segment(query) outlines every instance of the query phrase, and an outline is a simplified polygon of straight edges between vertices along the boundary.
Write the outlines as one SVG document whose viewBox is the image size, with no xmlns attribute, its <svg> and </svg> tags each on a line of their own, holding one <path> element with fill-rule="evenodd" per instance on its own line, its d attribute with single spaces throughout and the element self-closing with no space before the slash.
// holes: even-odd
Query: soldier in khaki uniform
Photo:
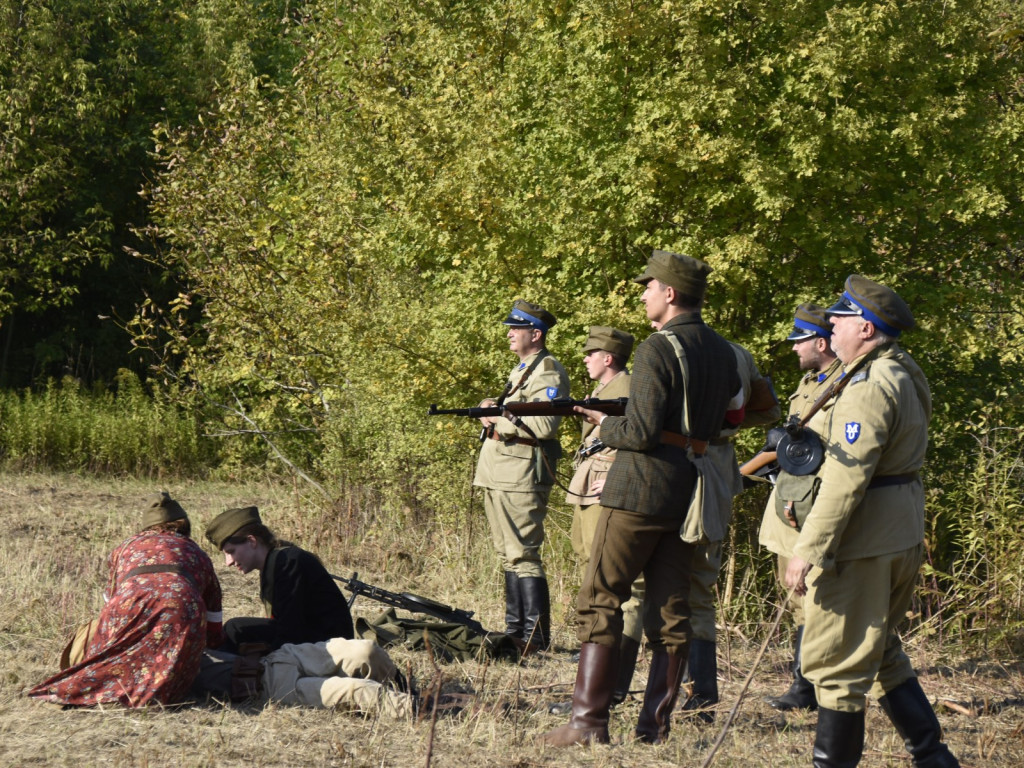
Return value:
<svg viewBox="0 0 1024 768">
<path fill-rule="evenodd" d="M 705 325 L 700 314 L 709 266 L 691 257 L 655 250 L 636 282 L 644 286 L 642 299 L 648 320 L 658 330 L 636 348 L 628 404 L 621 418 L 577 407 L 585 419 L 602 427 L 602 441 L 618 450 L 602 490 L 600 515 L 589 562 L 577 603 L 581 648 L 570 722 L 543 735 L 542 741 L 552 746 L 609 741 L 608 725 L 609 709 L 617 677 L 618 650 L 623 630 L 622 604 L 630 598 L 632 584 L 642 572 L 646 580 L 644 628 L 653 656 L 636 734 L 643 742 L 658 743 L 666 740 L 687 657 L 690 635 L 688 596 L 692 547 L 679 536 L 697 481 L 697 459 L 720 429 L 730 402 L 740 391 L 735 355 L 729 343 Z"/>
<path fill-rule="evenodd" d="M 572 545 L 583 567 L 587 565 L 601 509 L 599 498 L 616 451 L 601 441 L 599 426 L 584 421 L 582 425 L 582 442 L 578 452 L 566 500 L 575 505 L 571 531 Z M 634 336 L 609 326 L 592 326 L 582 350 L 589 377 L 598 382 L 590 397 L 605 399 L 625 398 L 629 396 L 630 375 L 626 365 L 633 348 Z M 644 585 L 642 576 L 633 584 L 631 598 L 622 606 L 624 627 L 619 649 L 619 674 L 613 697 L 614 702 L 621 702 L 627 696 L 635 668 L 643 633 L 642 614 Z M 561 711 L 563 704 L 552 708 L 553 712 Z"/>
<path fill-rule="evenodd" d="M 718 473 L 728 486 L 729 496 L 720 499 L 716 509 L 718 519 L 713 540 L 696 543 L 691 567 L 690 590 L 691 622 L 693 633 L 685 679 L 690 683 L 690 693 L 682 709 L 697 712 L 702 722 L 714 722 L 714 712 L 712 708 L 718 701 L 715 591 L 721 567 L 724 537 L 732 518 L 732 498 L 744 489 L 732 438 L 742 429 L 773 423 L 779 419 L 781 410 L 770 383 L 760 372 L 752 355 L 746 348 L 734 342 L 730 342 L 736 357 L 738 371 L 743 389 L 743 409 L 726 415 L 727 424 L 709 444 L 706 457 L 715 464 Z"/>
<path fill-rule="evenodd" d="M 800 369 L 806 372 L 790 399 L 788 420 L 799 420 L 802 412 L 809 410 L 819 397 L 839 376 L 842 366 L 831 347 L 832 326 L 825 314 L 825 308 L 812 304 L 802 304 L 797 307 L 794 320 L 794 328 L 787 338 L 798 358 Z M 792 503 L 793 499 L 783 498 L 794 479 L 780 469 L 777 476 L 782 482 L 783 496 L 777 496 L 778 485 L 772 491 L 765 510 L 759 534 L 760 544 L 777 555 L 779 579 L 782 583 L 798 534 L 798 529 L 783 517 L 785 504 Z M 789 602 L 795 627 L 794 642 L 793 683 L 783 695 L 768 698 L 768 703 L 775 708 L 784 711 L 795 709 L 817 709 L 813 686 L 800 672 L 801 647 L 804 627 L 803 598 L 794 594 Z M 831 406 L 831 400 L 813 415 L 807 426 L 818 434 L 822 434 L 826 416 Z M 797 484 L 806 485 L 805 481 L 796 478 Z M 799 495 L 798 491 L 787 495 Z"/>
<path fill-rule="evenodd" d="M 863 752 L 865 696 L 872 691 L 902 737 L 918 768 L 954 768 L 960 765 L 941 740 L 941 727 L 895 631 L 910 605 L 923 555 L 924 492 L 920 474 L 927 447 L 931 400 L 928 384 L 919 366 L 895 343 L 899 334 L 915 325 L 911 310 L 893 290 L 858 275 L 848 277 L 841 300 L 827 310 L 833 325 L 832 346 L 844 366 L 843 379 L 846 383 L 827 416 L 823 437 L 826 445 L 819 492 L 801 529 L 785 575 L 786 584 L 806 596 L 801 672 L 814 683 L 819 709 L 813 761 L 817 768 L 853 768 Z"/>
<path fill-rule="evenodd" d="M 473 483 L 484 490 L 484 505 L 495 548 L 503 564 L 505 574 L 506 630 L 510 636 L 534 648 L 546 649 L 550 641 L 550 602 L 548 585 L 540 554 L 549 495 L 554 479 L 552 472 L 561 452 L 556 432 L 562 417 L 554 416 L 522 417 L 518 425 L 504 417 L 483 417 L 484 437 Z M 569 396 L 569 379 L 564 367 L 545 349 L 546 335 L 557 319 L 540 306 L 518 299 L 504 322 L 508 329 L 509 348 L 520 359 L 509 375 L 500 402 L 548 401 Z M 485 399 L 480 406 L 494 406 L 500 401 Z"/>
</svg>

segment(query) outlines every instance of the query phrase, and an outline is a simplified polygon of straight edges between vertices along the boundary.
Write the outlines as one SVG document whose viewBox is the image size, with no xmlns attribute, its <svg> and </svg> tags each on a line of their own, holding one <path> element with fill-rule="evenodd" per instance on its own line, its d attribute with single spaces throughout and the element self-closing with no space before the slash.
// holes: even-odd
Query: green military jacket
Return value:
<svg viewBox="0 0 1024 768">
<path fill-rule="evenodd" d="M 654 333 L 638 346 L 635 352 L 629 399 L 624 416 L 607 416 L 602 423 L 602 441 L 619 450 L 609 472 L 600 502 L 603 506 L 661 516 L 685 517 L 696 479 L 696 471 L 683 449 L 662 442 L 662 431 L 680 432 L 683 408 L 687 408 L 691 437 L 707 441 L 718 434 L 723 425 L 727 405 L 740 388 L 735 355 L 729 342 L 705 325 L 698 314 L 673 317 L 660 329 L 676 335 L 683 348 L 689 367 L 688 389 L 684 390 L 679 362 L 673 344 L 661 333 Z"/>
<path fill-rule="evenodd" d="M 822 568 L 833 568 L 838 562 L 900 552 L 922 542 L 924 534 L 924 490 L 918 473 L 925 460 L 932 399 L 924 373 L 908 354 L 893 343 L 876 349 L 847 366 L 852 376 L 827 415 L 823 435 L 827 452 L 821 471 L 821 488 L 794 547 L 794 555 Z"/>
<path fill-rule="evenodd" d="M 788 558 L 792 556 L 798 536 L 798 531 L 781 520 L 776 511 L 776 492 L 773 488 L 764 513 L 759 533 L 759 543 L 770 551 Z M 809 409 L 842 372 L 842 362 L 835 358 L 828 367 L 821 371 L 811 371 L 803 376 L 796 390 L 790 397 L 788 417 L 799 417 L 801 413 Z M 827 415 L 835 401 L 831 400 L 815 413 L 809 421 L 807 426 L 824 439 Z"/>
<path fill-rule="evenodd" d="M 562 416 L 532 416 L 522 418 L 541 442 L 541 446 L 531 446 L 518 440 L 532 440 L 529 434 L 503 417 L 497 420 L 494 430 L 500 439 L 484 439 L 479 455 L 473 485 L 496 490 L 529 492 L 540 486 L 550 486 L 554 479 L 545 469 L 539 451 L 544 450 L 552 467 L 561 454 L 557 437 L 557 432 Z M 569 396 L 569 378 L 564 368 L 551 354 L 547 352 L 522 386 L 518 385 L 537 355 L 532 355 L 515 366 L 508 377 L 513 386 L 518 388 L 506 399 L 506 403 L 546 401 Z"/>
<path fill-rule="evenodd" d="M 567 503 L 586 506 L 600 502 L 598 498 L 590 494 L 590 488 L 594 481 L 606 476 L 616 453 L 615 449 L 606 446 L 576 461 L 574 467 L 574 473 L 569 485 L 566 497 Z M 624 370 L 619 372 L 608 382 L 595 388 L 590 397 L 605 399 L 613 399 L 629 396 L 630 376 L 628 371 Z M 583 420 L 582 431 L 582 449 L 589 449 L 600 437 L 600 427 Z"/>
</svg>

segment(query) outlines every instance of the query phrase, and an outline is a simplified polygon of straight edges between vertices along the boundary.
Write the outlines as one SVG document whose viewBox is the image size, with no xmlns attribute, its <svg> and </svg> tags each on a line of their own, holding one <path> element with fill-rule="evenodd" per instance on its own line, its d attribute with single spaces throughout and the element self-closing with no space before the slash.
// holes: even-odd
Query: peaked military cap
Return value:
<svg viewBox="0 0 1024 768">
<path fill-rule="evenodd" d="M 713 270 L 707 264 L 695 258 L 666 251 L 654 250 L 643 273 L 634 279 L 634 282 L 645 285 L 652 279 L 656 279 L 660 282 L 673 288 L 684 295 L 699 299 L 703 298 L 707 283 L 707 275 Z"/>
<path fill-rule="evenodd" d="M 800 304 L 796 311 L 794 321 L 794 330 L 786 337 L 786 341 L 795 342 L 804 341 L 816 337 L 828 339 L 832 336 L 832 326 L 828 319 L 824 308 L 814 304 Z"/>
<path fill-rule="evenodd" d="M 634 337 L 630 334 L 613 327 L 605 326 L 590 326 L 588 337 L 582 349 L 585 354 L 593 350 L 601 350 L 628 359 L 632 351 L 634 343 Z"/>
<path fill-rule="evenodd" d="M 165 490 L 147 500 L 147 505 L 143 512 L 142 521 L 142 528 L 145 529 L 155 525 L 188 518 L 187 514 L 177 501 L 173 500 Z"/>
<path fill-rule="evenodd" d="M 874 324 L 878 330 L 894 338 L 899 336 L 902 331 L 913 329 L 915 322 L 911 310 L 901 297 L 892 289 L 856 274 L 852 274 L 847 278 L 842 296 L 838 302 L 826 310 L 826 314 L 842 316 L 857 315 Z"/>
<path fill-rule="evenodd" d="M 218 550 L 222 549 L 224 543 L 241 529 L 251 524 L 263 524 L 256 506 L 229 509 L 221 513 L 209 523 L 206 529 L 206 537 Z"/>
<path fill-rule="evenodd" d="M 538 305 L 520 299 L 515 301 L 508 317 L 504 320 L 503 324 L 516 327 L 534 327 L 546 332 L 556 324 L 557 320 L 551 313 Z"/>
</svg>

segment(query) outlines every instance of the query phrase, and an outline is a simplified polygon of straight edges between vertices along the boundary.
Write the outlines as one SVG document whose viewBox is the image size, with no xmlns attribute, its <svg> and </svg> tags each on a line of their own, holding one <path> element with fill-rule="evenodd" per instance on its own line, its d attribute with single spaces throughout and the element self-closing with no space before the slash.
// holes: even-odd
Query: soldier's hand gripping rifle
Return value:
<svg viewBox="0 0 1024 768">
<path fill-rule="evenodd" d="M 489 635 L 488 631 L 477 621 L 473 617 L 473 612 L 451 607 L 424 597 L 410 593 L 396 593 L 359 581 L 357 572 L 348 579 L 331 573 L 331 577 L 343 585 L 352 595 L 348 602 L 350 608 L 358 596 L 362 595 L 379 602 L 411 612 L 427 614 L 444 622 L 461 624 L 480 636 Z"/>
<path fill-rule="evenodd" d="M 517 418 L 528 416 L 555 416 L 578 415 L 574 410 L 576 406 L 600 411 L 613 416 L 624 415 L 628 397 L 610 399 L 588 398 L 580 400 L 568 398 L 558 398 L 548 401 L 514 402 L 491 406 L 481 406 L 465 408 L 442 409 L 433 404 L 429 406 L 428 416 L 443 415 L 451 415 L 478 418 L 505 416 L 515 423 Z"/>
</svg>

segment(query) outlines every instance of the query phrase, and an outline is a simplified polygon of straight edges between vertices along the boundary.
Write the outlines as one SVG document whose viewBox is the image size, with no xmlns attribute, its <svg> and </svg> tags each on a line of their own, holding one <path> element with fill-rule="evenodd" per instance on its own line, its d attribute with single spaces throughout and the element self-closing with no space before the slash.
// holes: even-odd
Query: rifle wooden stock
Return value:
<svg viewBox="0 0 1024 768">
<path fill-rule="evenodd" d="M 501 405 L 448 409 L 439 409 L 434 403 L 429 407 L 428 416 L 443 415 L 451 415 L 477 418 L 502 416 L 507 412 L 519 417 L 528 416 L 555 416 L 578 415 L 574 409 L 578 406 L 583 408 L 600 411 L 613 416 L 619 416 L 624 414 L 628 398 L 601 399 L 597 398 L 589 398 L 578 400 L 567 398 L 558 398 L 550 401 L 520 402 L 506 403 Z"/>
<path fill-rule="evenodd" d="M 763 467 L 768 465 L 777 460 L 777 451 L 764 451 L 759 453 L 738 468 L 742 476 L 750 476 Z"/>
</svg>

